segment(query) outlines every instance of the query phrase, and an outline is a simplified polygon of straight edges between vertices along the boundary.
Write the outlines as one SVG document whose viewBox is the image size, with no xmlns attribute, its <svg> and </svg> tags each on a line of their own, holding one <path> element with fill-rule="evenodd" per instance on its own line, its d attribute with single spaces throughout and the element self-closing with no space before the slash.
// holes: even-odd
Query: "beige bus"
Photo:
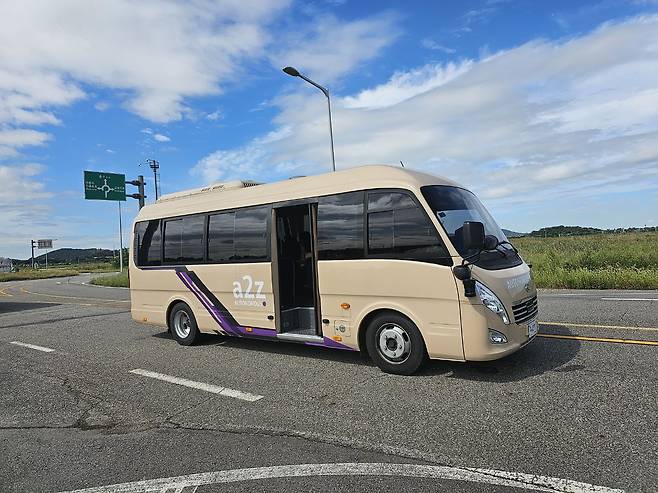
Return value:
<svg viewBox="0 0 658 493">
<path fill-rule="evenodd" d="M 492 360 L 509 354 L 528 344 L 537 332 L 537 296 L 530 269 L 474 194 L 450 180 L 402 168 L 383 166 L 365 166 L 316 176 L 295 178 L 277 183 L 231 182 L 168 195 L 142 209 L 134 222 L 130 261 L 132 315 L 135 320 L 167 327 L 176 341 L 183 345 L 192 345 L 202 333 L 292 342 L 355 351 L 366 351 L 382 370 L 403 375 L 416 372 L 427 358 L 459 361 Z"/>
</svg>

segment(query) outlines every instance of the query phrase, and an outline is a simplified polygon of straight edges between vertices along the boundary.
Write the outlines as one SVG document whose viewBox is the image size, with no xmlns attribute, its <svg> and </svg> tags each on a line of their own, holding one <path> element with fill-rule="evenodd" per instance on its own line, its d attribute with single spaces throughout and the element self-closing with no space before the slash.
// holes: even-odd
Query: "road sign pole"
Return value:
<svg viewBox="0 0 658 493">
<path fill-rule="evenodd" d="M 33 240 L 31 240 L 31 261 L 32 269 L 36 268 L 35 267 L 35 260 L 34 255 L 35 241 Z"/>
<path fill-rule="evenodd" d="M 45 267 L 47 271 L 48 268 L 48 249 L 46 249 L 45 256 Z"/>
<path fill-rule="evenodd" d="M 118 207 L 119 213 L 119 218 L 120 246 L 119 259 L 120 267 L 120 271 L 122 274 L 123 270 L 123 245 L 122 224 L 122 220 L 121 203 L 120 201 L 118 202 L 119 208 Z"/>
</svg>

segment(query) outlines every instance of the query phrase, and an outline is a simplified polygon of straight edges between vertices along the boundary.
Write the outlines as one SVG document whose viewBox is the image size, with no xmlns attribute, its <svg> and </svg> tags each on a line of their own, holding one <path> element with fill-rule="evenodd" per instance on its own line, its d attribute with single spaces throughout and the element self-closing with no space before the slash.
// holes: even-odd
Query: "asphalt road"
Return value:
<svg viewBox="0 0 658 493">
<path fill-rule="evenodd" d="M 590 485 L 634 491 L 655 491 L 658 487 L 658 291 L 545 291 L 540 294 L 540 337 L 519 353 L 490 364 L 432 362 L 421 374 L 411 377 L 386 375 L 359 354 L 288 344 L 208 337 L 197 347 L 179 347 L 162 328 L 137 324 L 130 319 L 128 290 L 84 286 L 87 276 L 67 279 L 2 283 L 0 292 L 0 491 L 64 491 L 113 485 L 101 491 L 116 491 L 119 483 L 128 483 L 121 491 L 433 491 L 601 491 Z"/>
</svg>

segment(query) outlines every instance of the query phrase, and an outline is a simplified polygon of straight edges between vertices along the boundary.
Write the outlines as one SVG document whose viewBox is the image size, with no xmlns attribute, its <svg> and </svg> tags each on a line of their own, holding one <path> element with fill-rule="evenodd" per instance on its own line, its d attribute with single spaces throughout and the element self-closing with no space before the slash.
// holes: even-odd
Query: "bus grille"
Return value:
<svg viewBox="0 0 658 493">
<path fill-rule="evenodd" d="M 536 296 L 514 305 L 512 307 L 515 322 L 518 324 L 529 320 L 538 314 L 538 309 L 537 296 Z"/>
</svg>

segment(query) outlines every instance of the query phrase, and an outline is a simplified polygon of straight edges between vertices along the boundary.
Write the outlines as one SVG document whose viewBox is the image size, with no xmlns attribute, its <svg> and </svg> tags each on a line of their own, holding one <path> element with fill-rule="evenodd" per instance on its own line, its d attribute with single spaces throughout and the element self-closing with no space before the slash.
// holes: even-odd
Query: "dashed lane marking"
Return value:
<svg viewBox="0 0 658 493">
<path fill-rule="evenodd" d="M 540 325 L 552 325 L 569 327 L 580 328 L 590 328 L 613 329 L 629 330 L 650 331 L 658 331 L 658 327 L 644 327 L 630 326 L 610 325 L 588 324 L 571 323 L 561 322 L 539 322 Z"/>
<path fill-rule="evenodd" d="M 649 341 L 626 339 L 607 338 L 603 338 L 580 336 L 563 335 L 547 334 L 537 334 L 538 337 L 558 339 L 574 340 L 578 340 L 596 342 L 602 342 L 624 344 L 643 345 L 654 346 L 658 346 L 658 341 Z"/>
<path fill-rule="evenodd" d="M 53 349 L 41 346 L 25 343 L 18 341 L 11 341 L 10 344 L 11 344 L 36 350 L 44 352 L 54 352 L 55 350 Z"/>
<path fill-rule="evenodd" d="M 581 493 L 623 493 L 623 490 L 609 488 L 571 480 L 531 474 L 486 469 L 413 464 L 367 463 L 337 463 L 333 464 L 303 464 L 248 468 L 193 474 L 183 476 L 137 481 L 72 491 L 67 493 L 136 493 L 178 491 L 187 491 L 185 488 L 203 485 L 273 479 L 324 476 L 350 476 L 405 477 L 474 482 L 510 488 L 516 488 L 534 491 Z"/>
<path fill-rule="evenodd" d="M 182 378 L 142 369 L 132 369 L 130 373 L 136 374 L 183 386 L 241 400 L 252 402 L 262 399 L 262 395 L 248 393 L 237 390 Z"/>
</svg>

